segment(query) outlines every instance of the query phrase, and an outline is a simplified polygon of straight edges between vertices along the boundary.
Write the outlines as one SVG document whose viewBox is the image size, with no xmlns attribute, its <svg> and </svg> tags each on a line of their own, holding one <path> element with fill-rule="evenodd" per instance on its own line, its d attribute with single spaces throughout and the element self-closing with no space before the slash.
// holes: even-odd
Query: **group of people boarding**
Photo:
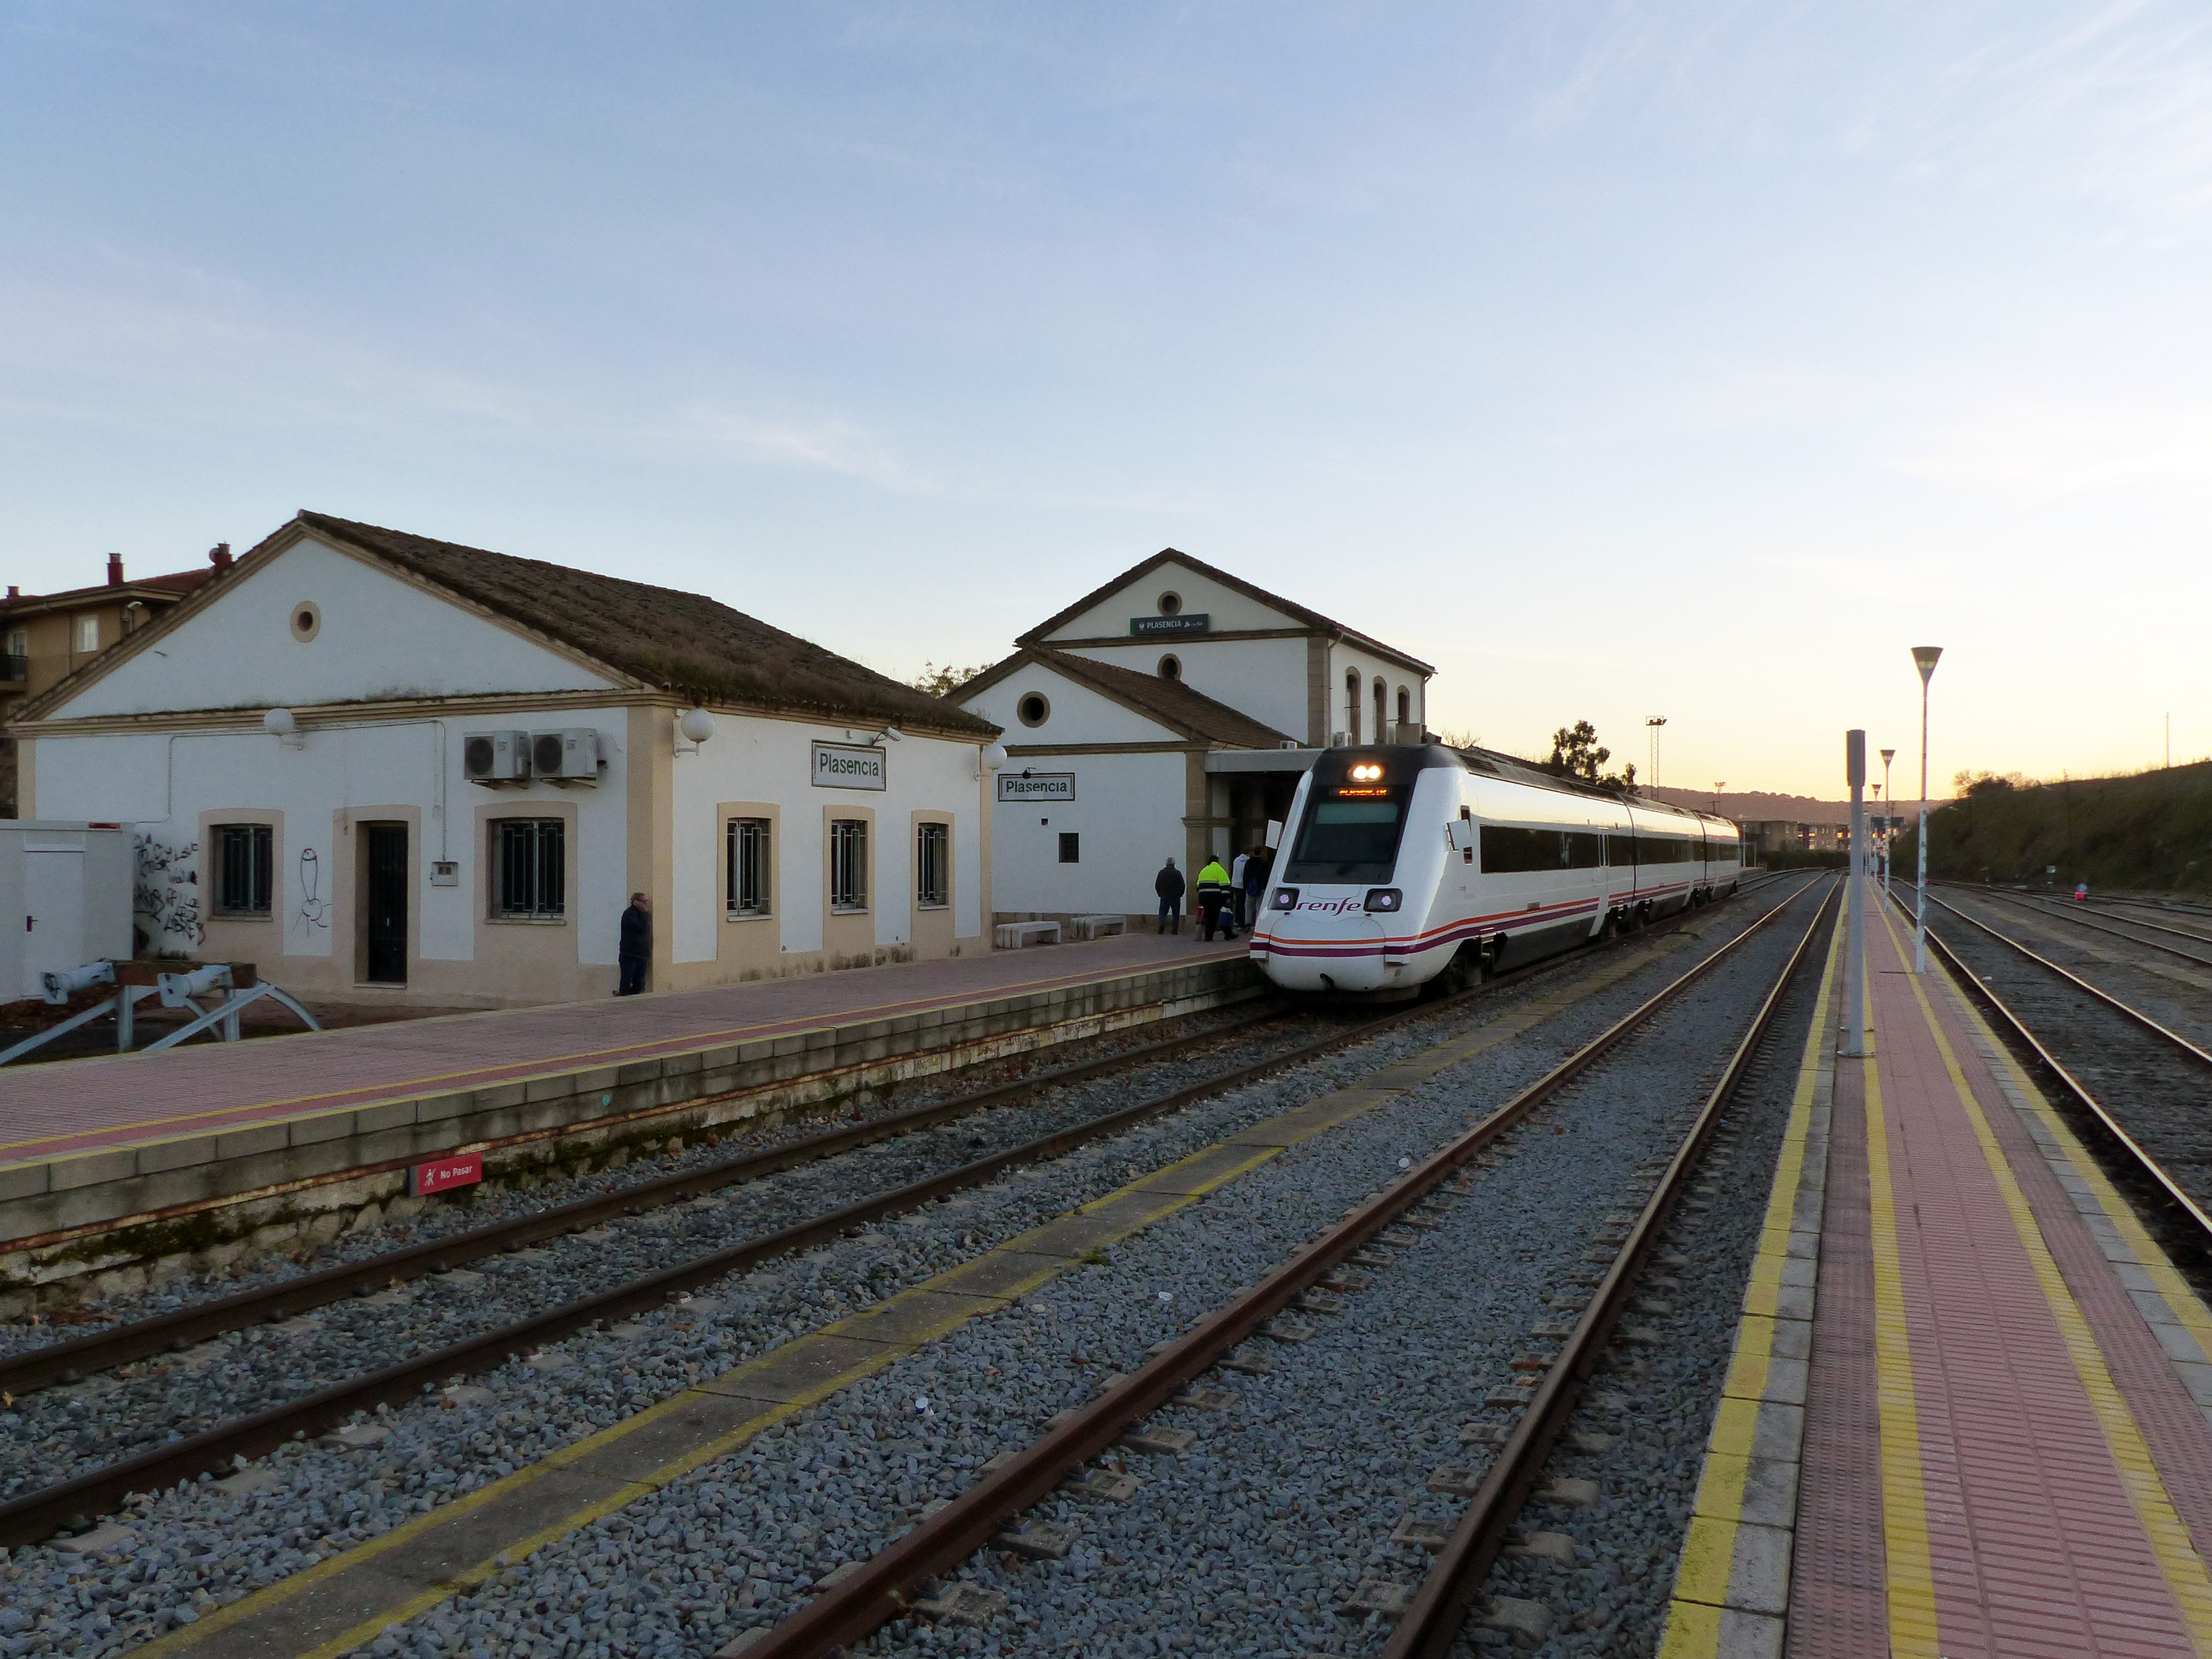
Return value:
<svg viewBox="0 0 2212 1659">
<path fill-rule="evenodd" d="M 1249 929 L 1273 859 L 1271 852 L 1263 847 L 1237 853 L 1225 869 L 1218 857 L 1210 858 L 1198 873 L 1194 897 L 1206 941 L 1211 942 L 1218 927 L 1227 939 L 1237 938 L 1239 928 Z M 1180 933 L 1187 879 L 1170 856 L 1155 878 L 1160 933 Z"/>
</svg>

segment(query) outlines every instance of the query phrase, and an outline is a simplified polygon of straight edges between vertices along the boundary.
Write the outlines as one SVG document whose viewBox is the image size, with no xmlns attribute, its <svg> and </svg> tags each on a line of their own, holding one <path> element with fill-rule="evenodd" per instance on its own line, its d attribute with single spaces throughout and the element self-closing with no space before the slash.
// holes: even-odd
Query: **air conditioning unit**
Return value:
<svg viewBox="0 0 2212 1659">
<path fill-rule="evenodd" d="M 465 733 L 463 741 L 463 769 L 465 780 L 489 787 L 529 781 L 532 774 L 529 733 L 519 730 Z"/>
<path fill-rule="evenodd" d="M 560 731 L 535 732 L 531 735 L 531 769 L 537 778 L 566 787 L 578 783 L 595 785 L 599 781 L 599 747 L 598 731 L 589 728 L 569 728 Z"/>
</svg>

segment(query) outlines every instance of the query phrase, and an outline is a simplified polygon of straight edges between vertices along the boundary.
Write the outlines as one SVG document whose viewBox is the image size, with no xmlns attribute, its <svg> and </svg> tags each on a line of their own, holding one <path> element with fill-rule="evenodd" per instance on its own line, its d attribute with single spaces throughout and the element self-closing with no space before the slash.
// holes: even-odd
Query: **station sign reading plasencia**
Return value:
<svg viewBox="0 0 2212 1659">
<path fill-rule="evenodd" d="M 998 774 L 997 799 L 1002 802 L 1070 801 L 1075 799 L 1075 774 L 1072 771 L 1016 773 L 1002 771 Z"/>
<path fill-rule="evenodd" d="M 812 744 L 811 783 L 816 787 L 880 791 L 887 789 L 886 752 L 880 747 L 838 744 L 817 740 Z"/>
</svg>

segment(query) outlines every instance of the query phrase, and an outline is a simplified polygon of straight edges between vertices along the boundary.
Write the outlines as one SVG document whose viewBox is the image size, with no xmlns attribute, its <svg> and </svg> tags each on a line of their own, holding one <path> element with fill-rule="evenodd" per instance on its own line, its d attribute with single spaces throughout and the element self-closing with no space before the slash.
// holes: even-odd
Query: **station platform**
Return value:
<svg viewBox="0 0 2212 1659">
<path fill-rule="evenodd" d="M 1910 926 L 1870 908 L 1867 936 L 1872 1055 L 1838 1054 L 1841 927 L 1808 1047 L 1662 1644 L 1663 1658 L 2025 1659 L 2058 1655 L 2212 1655 L 2212 1317 L 2059 1115 L 1937 963 L 1913 975 Z"/>
<path fill-rule="evenodd" d="M 487 1152 L 487 1177 L 544 1163 L 555 1139 L 569 1166 L 702 1134 L 735 1120 L 1259 994 L 1245 945 L 1146 933 L 683 992 L 449 1016 L 0 1071 L 0 1296 L 94 1262 L 139 1264 L 180 1249 L 218 1255 L 241 1238 L 304 1224 L 329 1231 L 351 1223 L 368 1204 L 387 1205 L 415 1161 L 471 1150 Z M 212 1223 L 210 1209 L 243 1206 L 246 1211 Z"/>
</svg>

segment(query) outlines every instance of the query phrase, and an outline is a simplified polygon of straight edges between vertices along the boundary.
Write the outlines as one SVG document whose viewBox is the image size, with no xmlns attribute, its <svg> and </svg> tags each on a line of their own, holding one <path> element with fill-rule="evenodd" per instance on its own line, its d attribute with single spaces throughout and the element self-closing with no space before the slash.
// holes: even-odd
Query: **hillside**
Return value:
<svg viewBox="0 0 2212 1659">
<path fill-rule="evenodd" d="M 1838 825 L 1849 822 L 1850 805 L 1847 798 L 1831 800 L 1770 792 L 1720 792 L 1664 787 L 1643 792 L 1656 799 L 1702 811 L 1718 810 L 1720 814 L 1739 823 L 1784 821 Z M 1894 778 L 1895 787 L 1908 793 L 1900 799 L 1899 811 L 1917 812 L 1917 798 L 1909 793 L 1917 784 L 1899 769 Z M 1869 796 L 1869 814 L 1879 813 L 1881 805 Z"/>
<path fill-rule="evenodd" d="M 2000 781 L 1984 784 L 1932 814 L 1930 823 L 1930 873 L 1964 879 L 2045 883 L 2067 887 L 2084 880 L 2095 888 L 2212 892 L 2212 761 L 2129 775 L 2011 787 Z M 1917 856 L 1910 830 L 1899 839 L 1897 868 L 1911 869 Z"/>
</svg>

